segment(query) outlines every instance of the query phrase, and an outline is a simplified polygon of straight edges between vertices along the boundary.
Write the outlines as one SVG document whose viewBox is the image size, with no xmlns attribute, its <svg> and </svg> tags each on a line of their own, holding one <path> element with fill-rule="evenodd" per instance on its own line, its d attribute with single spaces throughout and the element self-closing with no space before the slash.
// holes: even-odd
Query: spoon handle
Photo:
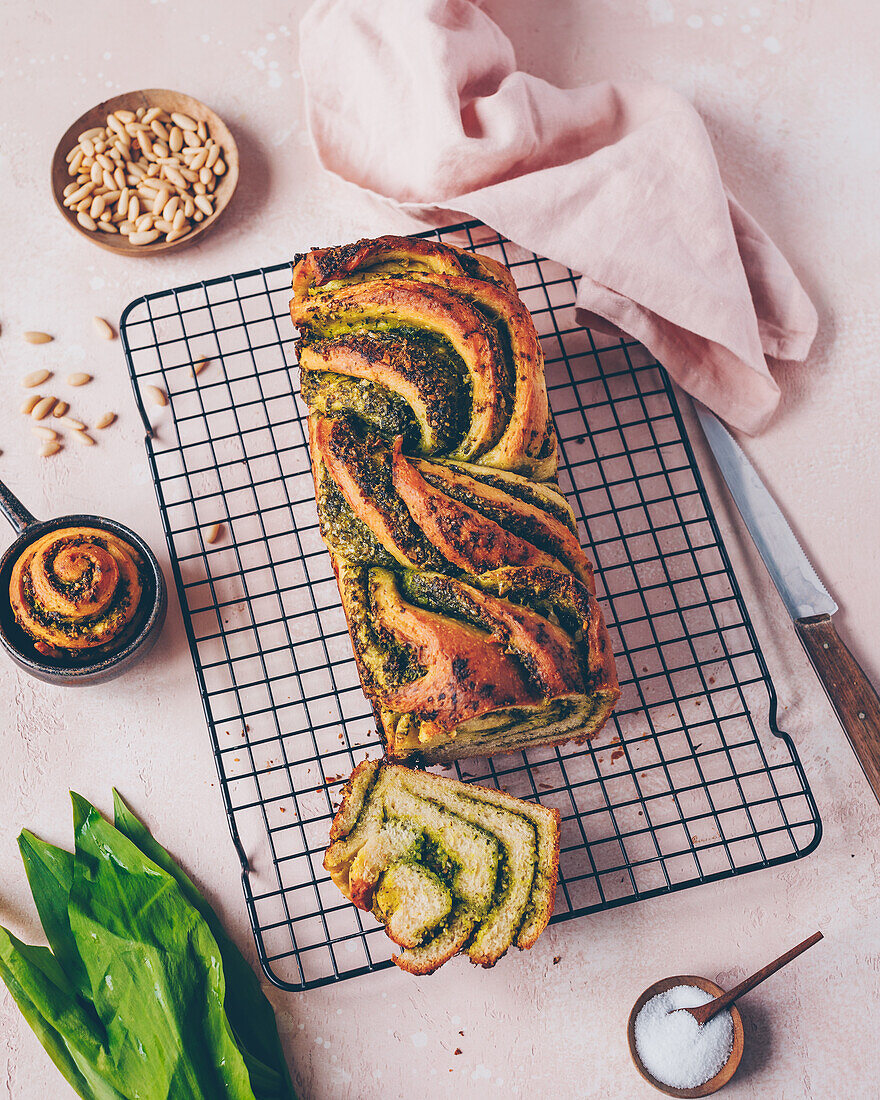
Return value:
<svg viewBox="0 0 880 1100">
<path fill-rule="evenodd" d="M 741 996 L 747 993 L 823 938 L 823 934 L 818 931 L 759 970 L 722 995 L 707 1004 L 690 1010 L 701 1025 L 727 1007 Z"/>
</svg>

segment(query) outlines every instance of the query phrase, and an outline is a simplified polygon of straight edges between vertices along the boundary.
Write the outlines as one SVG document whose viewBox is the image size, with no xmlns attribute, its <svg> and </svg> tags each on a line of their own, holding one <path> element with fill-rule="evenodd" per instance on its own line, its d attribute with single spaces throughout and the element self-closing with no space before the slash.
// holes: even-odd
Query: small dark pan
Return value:
<svg viewBox="0 0 880 1100">
<path fill-rule="evenodd" d="M 0 509 L 19 534 L 0 559 L 0 643 L 17 665 L 39 679 L 57 685 L 91 685 L 115 678 L 143 658 L 153 646 L 164 622 L 167 608 L 167 589 L 159 563 L 149 546 L 134 532 L 122 524 L 102 517 L 86 514 L 69 515 L 39 522 L 0 481 Z M 142 579 L 143 590 L 139 608 L 130 633 L 118 649 L 96 655 L 90 660 L 87 655 L 77 659 L 45 656 L 35 649 L 32 641 L 15 622 L 8 594 L 11 573 L 15 563 L 30 543 L 48 532 L 69 526 L 87 526 L 104 530 L 129 543 L 141 556 L 143 562 Z"/>
</svg>

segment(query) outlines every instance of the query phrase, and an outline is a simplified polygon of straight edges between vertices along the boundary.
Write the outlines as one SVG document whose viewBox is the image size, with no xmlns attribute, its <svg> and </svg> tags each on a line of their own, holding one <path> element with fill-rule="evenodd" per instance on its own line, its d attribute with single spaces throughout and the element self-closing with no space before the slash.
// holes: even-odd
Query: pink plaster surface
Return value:
<svg viewBox="0 0 880 1100">
<path fill-rule="evenodd" d="M 56 3 L 6 6 L 0 38 L 0 237 L 3 241 L 0 362 L 7 398 L 0 408 L 0 475 L 38 515 L 96 509 L 133 525 L 167 558 L 120 346 L 96 339 L 89 319 L 96 313 L 115 320 L 129 300 L 143 292 L 283 260 L 308 245 L 412 228 L 409 220 L 319 173 L 307 145 L 296 56 L 296 25 L 305 3 L 264 0 L 252 5 L 99 1 L 77 8 Z M 880 994 L 880 813 L 742 526 L 709 474 L 719 517 L 781 698 L 783 723 L 798 743 L 825 825 L 819 851 L 797 863 L 553 927 L 530 953 L 513 955 L 486 973 L 458 960 L 429 980 L 389 971 L 295 996 L 270 990 L 297 1083 L 308 1100 L 522 1096 L 647 1098 L 655 1094 L 629 1065 L 624 1022 L 642 988 L 669 973 L 694 972 L 731 984 L 819 926 L 827 939 L 742 1003 L 747 1047 L 742 1070 L 723 1095 L 733 1100 L 876 1097 L 880 1055 L 875 1031 Z M 614 0 L 544 4 L 492 0 L 487 7 L 515 42 L 524 68 L 564 85 L 602 77 L 663 80 L 690 95 L 709 125 L 728 183 L 788 255 L 820 309 L 821 333 L 807 366 L 778 365 L 784 405 L 769 430 L 744 445 L 782 505 L 841 606 L 838 626 L 867 669 L 880 681 L 880 506 L 876 188 L 878 157 L 876 94 L 880 9 L 868 0 L 843 6 L 792 0 Z M 0 920 L 28 940 L 40 936 L 14 841 L 22 824 L 55 842 L 69 843 L 68 786 L 108 808 L 114 783 L 201 882 L 239 942 L 254 954 L 179 611 L 173 606 L 162 641 L 144 665 L 108 687 L 72 691 L 46 687 L 0 662 Z M 48 165 L 55 142 L 74 116 L 106 96 L 149 85 L 179 88 L 212 104 L 236 132 L 243 161 L 242 184 L 225 221 L 202 244 L 173 258 L 125 261 L 101 252 L 63 226 L 48 193 Z M 76 394 L 76 409 L 89 421 L 111 408 L 120 418 L 93 449 L 68 448 L 47 462 L 18 412 L 20 376 L 44 364 L 58 373 L 87 369 L 96 381 Z M 0 1095 L 26 1100 L 72 1096 L 4 991 L 0 996 Z M 34 349 L 18 333 L 35 328 L 55 333 L 56 343 Z"/>
</svg>

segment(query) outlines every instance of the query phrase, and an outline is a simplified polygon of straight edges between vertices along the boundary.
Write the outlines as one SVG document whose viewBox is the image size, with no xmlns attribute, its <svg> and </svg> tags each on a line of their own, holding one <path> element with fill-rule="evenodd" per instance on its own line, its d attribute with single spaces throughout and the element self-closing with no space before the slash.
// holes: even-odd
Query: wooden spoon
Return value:
<svg viewBox="0 0 880 1100">
<path fill-rule="evenodd" d="M 705 1004 L 682 1010 L 691 1014 L 698 1024 L 702 1026 L 715 1015 L 729 1006 L 741 996 L 747 993 L 823 938 L 823 934 L 818 931 L 799 944 L 768 964 L 733 988 Z"/>
</svg>

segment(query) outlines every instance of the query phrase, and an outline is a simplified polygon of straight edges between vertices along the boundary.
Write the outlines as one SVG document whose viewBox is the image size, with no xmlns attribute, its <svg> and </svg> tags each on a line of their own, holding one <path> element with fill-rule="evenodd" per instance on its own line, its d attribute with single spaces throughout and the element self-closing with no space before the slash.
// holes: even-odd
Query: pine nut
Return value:
<svg viewBox="0 0 880 1100">
<path fill-rule="evenodd" d="M 199 136 L 203 141 L 207 138 L 208 134 L 206 124 L 204 121 L 199 121 L 197 127 L 197 132 Z"/>
<path fill-rule="evenodd" d="M 171 112 L 171 119 L 181 130 L 192 131 L 197 131 L 197 123 L 191 118 L 184 114 L 176 112 Z"/>
<path fill-rule="evenodd" d="M 102 175 L 102 181 L 104 186 L 107 190 L 111 190 L 116 186 L 116 182 L 113 173 L 107 170 L 103 170 Z M 123 187 L 125 181 L 123 176 Z"/>
<path fill-rule="evenodd" d="M 157 239 L 160 235 L 158 230 L 154 229 L 146 231 L 133 233 L 129 235 L 129 243 L 136 245 L 145 245 L 151 243 Z"/>
<path fill-rule="evenodd" d="M 116 167 L 113 174 L 113 178 L 117 187 L 120 189 L 124 188 L 126 184 L 125 173 L 121 167 Z"/>
<path fill-rule="evenodd" d="M 144 385 L 144 392 L 150 399 L 153 404 L 162 407 L 167 406 L 168 402 L 166 393 L 160 388 L 154 385 Z"/>
<path fill-rule="evenodd" d="M 152 205 L 151 211 L 154 215 L 158 215 L 163 210 L 165 206 L 170 200 L 170 193 L 168 189 L 164 188 L 157 192 Z"/>
<path fill-rule="evenodd" d="M 213 213 L 213 208 L 209 199 L 203 195 L 197 195 L 194 200 L 196 207 L 206 215 L 209 216 Z"/>
<path fill-rule="evenodd" d="M 52 411 L 56 403 L 56 398 L 51 396 L 41 398 L 32 408 L 30 415 L 35 420 L 42 420 Z"/>
<path fill-rule="evenodd" d="M 79 135 L 77 140 L 80 144 L 85 141 L 98 137 L 104 132 L 102 127 L 94 127 L 83 132 Z"/>
<path fill-rule="evenodd" d="M 153 107 L 146 110 L 144 114 L 140 117 L 143 123 L 148 124 L 150 123 L 162 113 L 162 109 L 158 107 Z"/>
<path fill-rule="evenodd" d="M 187 223 L 182 228 L 176 229 L 172 229 L 172 231 L 168 232 L 165 239 L 167 243 L 172 243 L 180 239 L 189 233 L 191 228 Z"/>
<path fill-rule="evenodd" d="M 153 223 L 154 228 L 165 234 L 169 234 L 175 230 L 172 223 L 160 217 L 155 219 Z"/>
<path fill-rule="evenodd" d="M 183 138 L 184 142 L 187 147 L 198 148 L 201 144 L 201 140 L 195 132 L 189 131 L 183 131 Z"/>
<path fill-rule="evenodd" d="M 20 408 L 20 412 L 25 415 L 30 415 L 35 407 L 42 399 L 41 395 L 35 394 L 27 398 Z"/>
<path fill-rule="evenodd" d="M 207 530 L 205 538 L 207 543 L 214 544 L 220 537 L 225 526 L 220 522 L 214 524 Z"/>
<path fill-rule="evenodd" d="M 119 109 L 113 113 L 117 119 L 123 123 L 133 123 L 136 117 L 135 113 L 129 110 Z"/>
<path fill-rule="evenodd" d="M 201 210 L 197 210 L 193 218 L 196 223 L 202 222 L 204 218 L 204 215 Z"/>
<path fill-rule="evenodd" d="M 80 187 L 68 197 L 68 201 L 72 203 L 77 202 L 90 195 L 96 185 L 91 182 Z"/>
<path fill-rule="evenodd" d="M 69 404 L 64 401 L 58 401 L 52 413 L 53 417 L 62 418 L 67 412 L 69 408 Z"/>
<path fill-rule="evenodd" d="M 189 164 L 189 168 L 194 171 L 197 171 L 204 166 L 209 152 L 203 147 L 201 147 L 192 158 Z"/>
<path fill-rule="evenodd" d="M 152 215 L 149 213 L 145 213 L 140 215 L 135 224 L 135 230 L 137 233 L 146 232 L 151 228 L 153 219 Z"/>
<path fill-rule="evenodd" d="M 70 195 L 77 189 L 77 185 L 75 181 L 73 181 L 64 188 L 63 194 L 66 199 Z"/>
<path fill-rule="evenodd" d="M 206 368 L 210 361 L 210 358 L 206 357 L 193 364 L 191 371 L 193 377 L 197 376 Z"/>
<path fill-rule="evenodd" d="M 92 157 L 95 155 L 95 147 L 91 138 L 84 138 L 80 140 L 79 144 L 85 155 Z"/>
<path fill-rule="evenodd" d="M 113 340 L 115 335 L 114 331 L 110 324 L 104 319 L 96 315 L 93 319 L 94 326 L 99 336 L 106 340 Z"/>
<path fill-rule="evenodd" d="M 212 170 L 206 166 L 200 169 L 199 174 L 199 181 L 204 185 L 209 185 L 213 182 L 214 178 Z"/>
<path fill-rule="evenodd" d="M 47 440 L 42 446 L 39 452 L 40 457 L 49 457 L 57 453 L 62 448 L 59 442 Z"/>
<path fill-rule="evenodd" d="M 128 202 L 127 213 L 127 219 L 132 222 L 136 220 L 140 212 L 140 203 L 137 195 L 132 195 Z"/>
<path fill-rule="evenodd" d="M 77 441 L 82 444 L 88 446 L 95 446 L 95 440 L 83 431 L 79 430 L 75 430 L 72 434 Z"/>
<path fill-rule="evenodd" d="M 85 430 L 86 426 L 83 422 L 66 416 L 61 417 L 61 423 L 73 430 L 77 430 L 80 431 Z"/>
<path fill-rule="evenodd" d="M 110 157 L 103 153 L 96 154 L 96 162 L 104 169 L 112 171 L 114 167 L 114 165 Z"/>
<path fill-rule="evenodd" d="M 96 231 L 97 227 L 95 220 L 87 213 L 83 210 L 77 214 L 77 221 L 82 227 L 92 232 Z"/>
<path fill-rule="evenodd" d="M 100 194 L 95 196 L 92 200 L 89 211 L 89 216 L 93 219 L 97 219 L 104 211 L 106 203 L 105 202 L 105 198 Z"/>
<path fill-rule="evenodd" d="M 76 204 L 73 208 L 77 213 L 87 212 L 91 204 L 91 199 L 88 197 Z"/>
<path fill-rule="evenodd" d="M 167 143 L 169 138 L 169 134 L 163 123 L 156 119 L 150 121 L 150 127 L 153 132 L 163 143 Z"/>
<path fill-rule="evenodd" d="M 224 174 L 226 170 L 226 166 L 223 160 L 218 158 L 213 167 L 213 171 L 216 176 L 220 176 Z"/>
<path fill-rule="evenodd" d="M 220 154 L 220 146 L 215 144 L 210 149 L 205 166 L 211 169 L 216 162 Z"/>
<path fill-rule="evenodd" d="M 29 374 L 25 374 L 21 382 L 25 389 L 31 389 L 35 386 L 42 386 L 46 379 L 52 377 L 52 371 L 33 371 Z"/>
<path fill-rule="evenodd" d="M 87 384 L 92 380 L 92 376 L 84 372 L 75 372 L 68 376 L 66 380 L 68 385 L 75 387 L 79 387 Z"/>
<path fill-rule="evenodd" d="M 184 214 L 187 219 L 191 218 L 195 212 L 195 206 L 193 198 L 187 195 L 184 199 Z"/>
<path fill-rule="evenodd" d="M 175 231 L 182 229 L 187 224 L 187 219 L 183 208 L 179 208 L 176 212 L 173 219 L 172 224 Z"/>
<path fill-rule="evenodd" d="M 52 336 L 46 333 L 37 331 L 26 331 L 23 335 L 26 342 L 33 344 L 42 344 L 50 342 L 54 339 Z"/>
<path fill-rule="evenodd" d="M 207 189 L 205 185 L 200 181 L 194 184 L 193 189 L 196 195 L 204 195 Z"/>
<path fill-rule="evenodd" d="M 113 412 L 109 412 L 102 415 L 96 423 L 95 428 L 101 430 L 105 429 L 113 424 L 117 417 L 117 415 Z"/>
<path fill-rule="evenodd" d="M 97 225 L 98 230 L 108 233 L 117 233 L 118 231 L 116 226 L 110 221 L 100 220 Z M 102 215 L 103 220 L 104 215 Z"/>
<path fill-rule="evenodd" d="M 33 388 L 41 384 L 51 377 L 51 372 L 45 369 L 41 369 L 30 373 L 21 380 L 21 385 L 26 388 Z"/>
<path fill-rule="evenodd" d="M 41 425 L 33 425 L 31 428 L 31 432 L 39 437 L 49 440 L 56 440 L 60 438 L 59 433 L 52 429 Z"/>
</svg>

